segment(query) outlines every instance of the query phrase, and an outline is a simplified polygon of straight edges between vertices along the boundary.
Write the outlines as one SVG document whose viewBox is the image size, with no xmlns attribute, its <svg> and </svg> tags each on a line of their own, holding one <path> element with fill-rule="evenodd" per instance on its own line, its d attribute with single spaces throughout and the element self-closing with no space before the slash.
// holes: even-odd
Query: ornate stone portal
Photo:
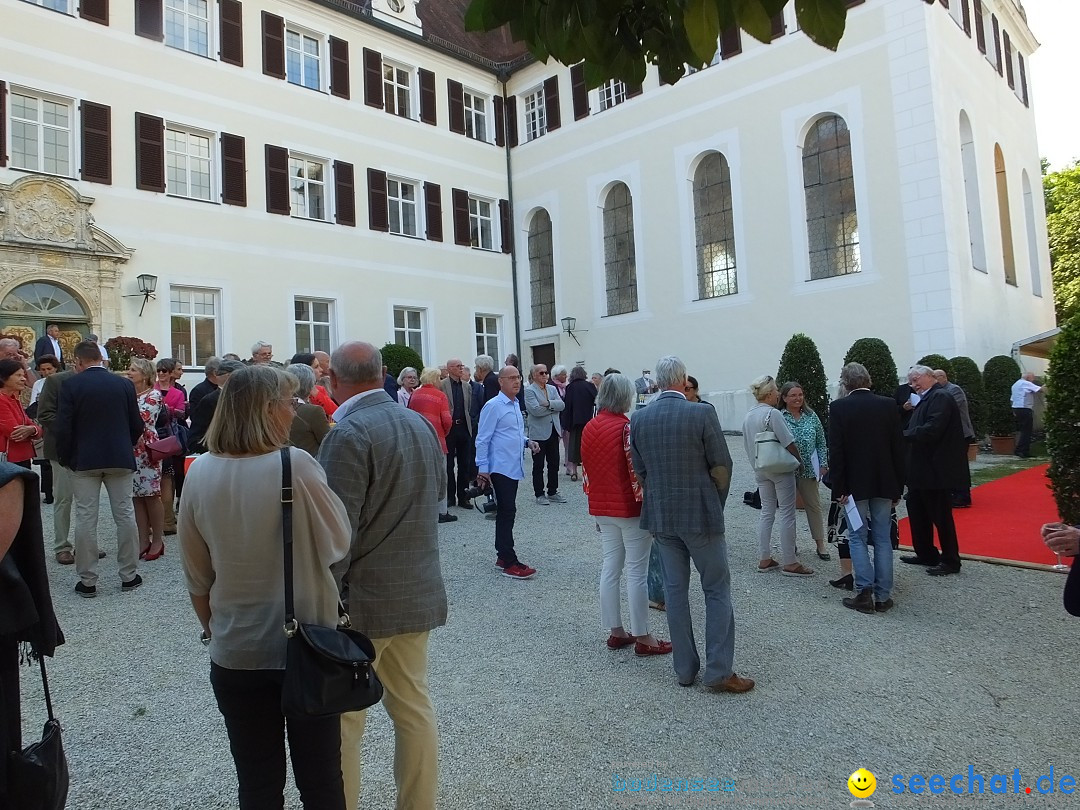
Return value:
<svg viewBox="0 0 1080 810">
<path fill-rule="evenodd" d="M 0 302 L 20 300 L 8 295 L 20 285 L 37 282 L 56 285 L 71 293 L 88 315 L 89 326 L 104 337 L 118 334 L 122 331 L 120 282 L 124 265 L 131 257 L 133 251 L 96 226 L 90 208 L 95 199 L 80 195 L 71 185 L 52 177 L 29 175 L 8 185 L 0 183 Z M 40 320 L 44 315 L 5 308 L 0 311 L 0 331 L 7 327 L 21 335 L 28 331 L 37 332 L 31 324 L 33 314 Z"/>
</svg>

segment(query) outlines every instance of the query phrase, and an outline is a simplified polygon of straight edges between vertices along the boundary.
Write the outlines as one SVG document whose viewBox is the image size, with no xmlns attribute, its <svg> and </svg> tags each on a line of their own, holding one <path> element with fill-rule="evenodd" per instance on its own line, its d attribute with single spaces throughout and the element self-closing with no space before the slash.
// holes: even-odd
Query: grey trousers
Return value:
<svg viewBox="0 0 1080 810">
<path fill-rule="evenodd" d="M 730 592 L 730 578 L 725 537 L 723 533 L 685 533 L 681 535 L 655 534 L 664 568 L 667 617 L 673 652 L 673 664 L 678 681 L 686 685 L 693 682 L 700 668 L 700 660 L 693 631 L 689 605 L 690 559 L 698 569 L 705 598 L 706 619 L 705 634 L 705 670 L 702 680 L 706 686 L 715 685 L 733 673 L 735 631 Z"/>
<path fill-rule="evenodd" d="M 52 464 L 53 478 L 53 490 L 54 502 L 53 507 L 54 529 L 54 554 L 66 551 L 71 551 L 72 547 L 70 540 L 71 515 L 73 507 L 73 495 L 72 472 L 54 460 Z"/>
<path fill-rule="evenodd" d="M 97 584 L 98 542 L 97 532 L 101 486 L 104 484 L 110 502 L 112 515 L 116 525 L 118 571 L 122 582 L 128 582 L 136 576 L 139 549 L 138 532 L 134 515 L 133 492 L 133 471 L 124 469 L 102 469 L 72 472 L 76 524 L 75 529 L 75 561 L 77 573 L 84 585 L 91 587 Z"/>
</svg>

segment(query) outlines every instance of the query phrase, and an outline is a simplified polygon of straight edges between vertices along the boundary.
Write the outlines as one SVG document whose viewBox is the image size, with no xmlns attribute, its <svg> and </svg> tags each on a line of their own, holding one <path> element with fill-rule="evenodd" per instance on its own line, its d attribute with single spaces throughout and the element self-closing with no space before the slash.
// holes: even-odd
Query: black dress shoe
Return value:
<svg viewBox="0 0 1080 810">
<path fill-rule="evenodd" d="M 852 609 L 865 614 L 873 614 L 875 611 L 875 606 L 872 588 L 864 588 L 856 597 L 847 597 L 843 598 L 842 602 L 845 607 Z"/>
<path fill-rule="evenodd" d="M 937 565 L 937 563 L 931 563 L 926 561 L 915 555 L 906 555 L 899 558 L 901 562 L 909 564 L 931 567 Z"/>
<path fill-rule="evenodd" d="M 894 601 L 890 598 L 882 602 L 875 602 L 874 606 L 876 612 L 886 612 L 891 609 L 894 605 Z"/>
<path fill-rule="evenodd" d="M 960 570 L 959 567 L 951 567 L 943 564 L 940 564 L 927 568 L 927 573 L 931 576 L 944 576 L 958 574 Z"/>
<path fill-rule="evenodd" d="M 834 587 L 840 589 L 849 590 L 849 591 L 853 590 L 854 584 L 852 573 L 835 580 L 830 580 L 829 584 Z"/>
</svg>

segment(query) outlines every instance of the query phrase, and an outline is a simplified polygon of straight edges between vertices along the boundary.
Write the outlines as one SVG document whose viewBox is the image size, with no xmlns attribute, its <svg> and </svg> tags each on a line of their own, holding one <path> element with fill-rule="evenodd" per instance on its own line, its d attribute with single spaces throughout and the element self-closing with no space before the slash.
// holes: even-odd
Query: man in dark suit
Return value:
<svg viewBox="0 0 1080 810">
<path fill-rule="evenodd" d="M 908 489 L 908 511 L 915 555 L 900 558 L 902 562 L 926 566 L 928 575 L 939 576 L 959 573 L 961 565 L 952 508 L 952 491 L 965 486 L 968 476 L 966 445 L 958 407 L 952 396 L 938 383 L 929 367 L 916 364 L 909 372 L 909 382 L 921 398 L 904 433 L 910 448 L 907 479 Z M 934 545 L 933 537 L 936 526 L 940 552 Z"/>
<path fill-rule="evenodd" d="M 848 532 L 856 596 L 842 599 L 844 606 L 866 613 L 883 612 L 892 607 L 893 562 L 890 532 L 892 507 L 898 502 L 903 490 L 904 470 L 899 414 L 894 400 L 870 392 L 871 379 L 865 367 L 858 363 L 849 363 L 842 369 L 840 382 L 848 395 L 829 404 L 829 473 L 834 497 L 844 504 L 851 498 L 855 503 L 863 525 Z M 872 564 L 867 542 L 867 522 L 874 551 Z"/>
<path fill-rule="evenodd" d="M 100 491 L 104 483 L 109 499 L 117 533 L 117 563 L 124 593 L 142 585 L 137 569 L 139 544 L 132 499 L 133 475 L 136 467 L 133 449 L 144 427 L 131 381 L 106 370 L 97 344 L 83 340 L 75 348 L 75 375 L 61 385 L 54 429 L 58 462 L 71 470 L 76 519 L 75 536 L 75 564 L 80 580 L 74 588 L 79 595 L 87 598 L 96 596 L 98 550 L 97 531 Z"/>
<path fill-rule="evenodd" d="M 488 401 L 498 396 L 500 389 L 498 374 L 494 372 L 494 359 L 489 355 L 478 355 L 473 362 L 475 370 L 474 377 L 482 386 L 484 394 L 483 399 L 480 404 L 481 408 Z"/>
<path fill-rule="evenodd" d="M 706 662 L 703 684 L 714 692 L 746 692 L 754 687 L 754 681 L 733 673 L 734 627 L 723 513 L 733 464 L 714 408 L 685 400 L 686 366 L 675 356 L 666 356 L 656 363 L 656 382 L 662 391 L 649 407 L 636 413 L 631 422 L 631 450 L 634 469 L 645 493 L 640 526 L 654 533 L 663 564 L 667 615 L 673 650 L 673 663 L 680 686 L 692 686 L 701 665 L 694 637 L 689 605 L 690 559 L 699 571 L 706 604 Z"/>
<path fill-rule="evenodd" d="M 189 409 L 191 414 L 188 441 L 190 452 L 198 454 L 205 453 L 207 449 L 204 442 L 206 433 L 216 411 L 217 404 L 220 398 L 221 388 L 232 373 L 244 368 L 243 362 L 233 360 L 219 360 L 215 360 L 215 373 L 207 379 L 212 382 L 214 387 L 202 396 L 196 406 Z"/>
<path fill-rule="evenodd" d="M 35 361 L 45 355 L 52 355 L 58 358 L 61 371 L 64 367 L 65 359 L 62 353 L 62 349 L 58 341 L 60 330 L 58 324 L 49 324 L 46 330 L 46 334 L 36 341 L 34 351 L 34 357 Z"/>
<path fill-rule="evenodd" d="M 472 509 L 471 505 L 465 493 L 474 474 L 474 446 L 472 412 L 473 389 L 470 384 L 470 370 L 457 358 L 452 358 L 447 361 L 448 378 L 439 382 L 439 388 L 446 396 L 450 406 L 452 425 L 446 438 L 447 494 L 448 506 L 459 506 L 464 509 Z M 455 462 L 458 471 L 455 476 Z"/>
</svg>

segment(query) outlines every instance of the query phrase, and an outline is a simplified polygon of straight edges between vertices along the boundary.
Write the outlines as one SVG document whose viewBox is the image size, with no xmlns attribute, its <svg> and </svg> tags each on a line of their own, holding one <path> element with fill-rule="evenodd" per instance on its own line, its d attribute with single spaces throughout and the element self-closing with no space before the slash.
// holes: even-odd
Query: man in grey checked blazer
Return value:
<svg viewBox="0 0 1080 810">
<path fill-rule="evenodd" d="M 667 615 L 673 650 L 673 663 L 680 686 L 692 686 L 701 666 L 693 630 L 689 604 L 690 558 L 700 573 L 706 608 L 706 661 L 703 684 L 712 691 L 745 692 L 753 688 L 754 682 L 733 673 L 734 625 L 724 527 L 723 507 L 728 493 L 732 463 L 714 407 L 687 401 L 683 393 L 686 382 L 686 367 L 676 356 L 663 357 L 656 364 L 657 383 L 662 391 L 647 408 L 635 413 L 631 421 L 631 448 L 634 470 L 644 490 L 641 527 L 654 533 L 663 564 Z"/>
<path fill-rule="evenodd" d="M 438 544 L 438 499 L 446 487 L 446 461 L 431 423 L 417 413 L 400 407 L 383 389 L 382 356 L 372 344 L 353 342 L 342 345 L 332 354 L 331 381 L 339 407 L 334 416 L 335 426 L 324 439 L 318 454 L 329 484 L 346 506 L 354 533 L 350 556 L 335 568 L 354 626 L 372 639 L 377 655 L 375 668 L 385 688 L 383 704 L 394 725 L 396 740 L 394 770 L 398 794 L 397 807 L 435 810 L 438 778 L 437 726 L 427 686 L 427 650 L 429 631 L 446 622 L 447 598 L 441 573 Z M 342 770 L 347 808 L 357 808 L 360 791 L 360 761 L 365 712 L 342 714 L 341 733 Z"/>
</svg>

